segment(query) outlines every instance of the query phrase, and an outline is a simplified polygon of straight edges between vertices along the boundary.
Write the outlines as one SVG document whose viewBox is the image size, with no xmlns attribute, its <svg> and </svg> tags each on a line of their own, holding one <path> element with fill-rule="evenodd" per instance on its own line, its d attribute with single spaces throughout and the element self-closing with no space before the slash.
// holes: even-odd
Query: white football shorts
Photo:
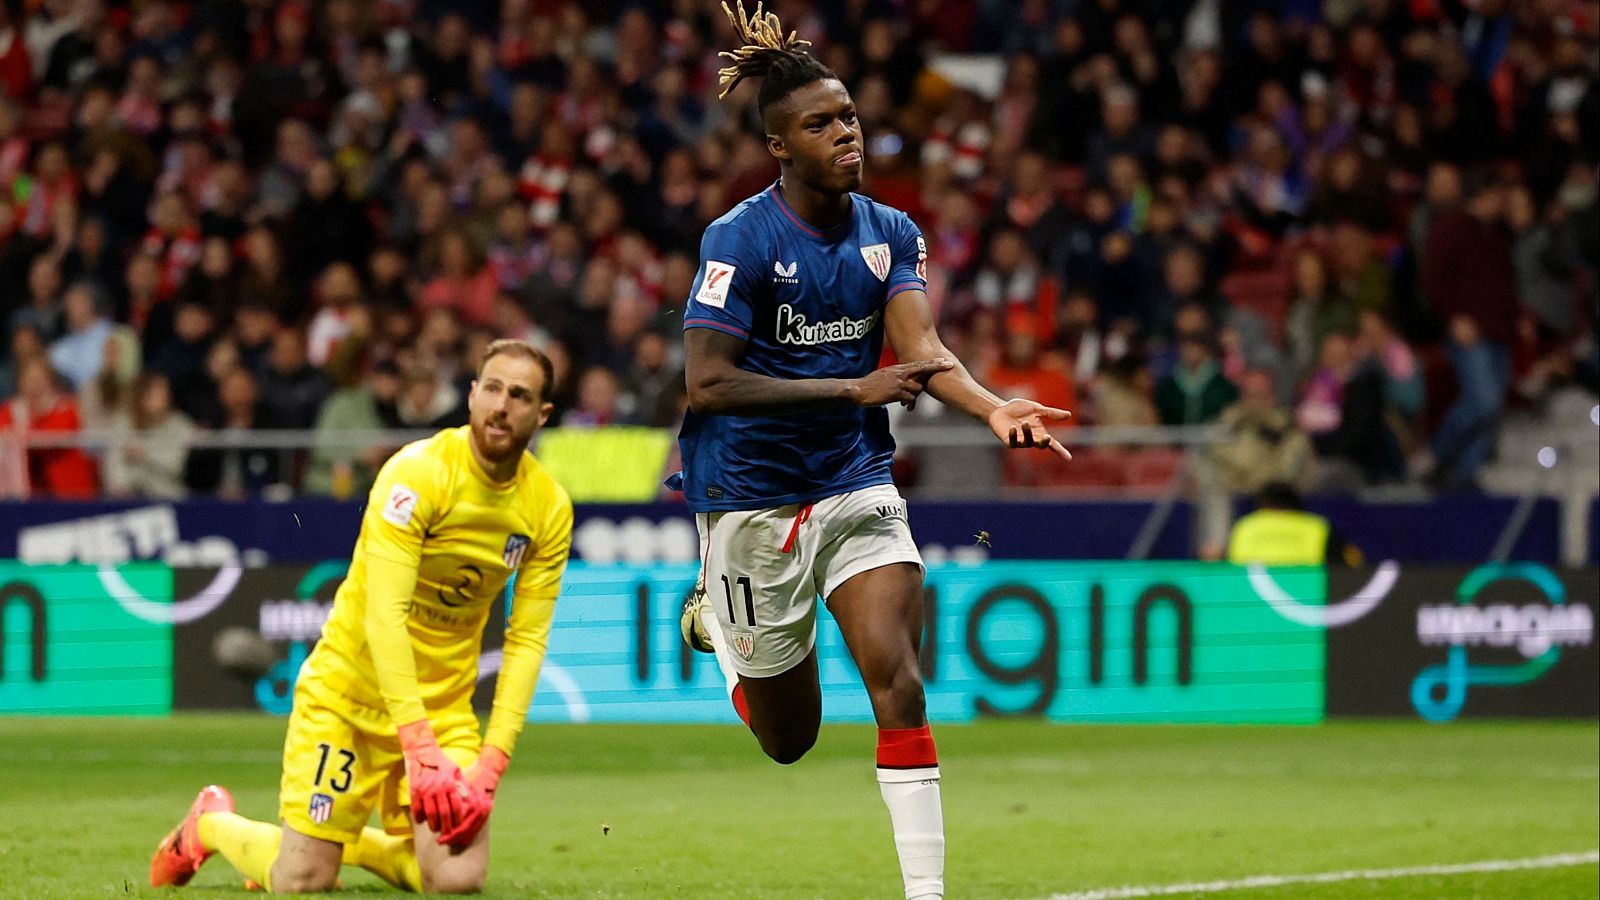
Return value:
<svg viewBox="0 0 1600 900">
<path fill-rule="evenodd" d="M 893 485 L 878 485 L 818 500 L 813 504 L 793 504 L 767 509 L 696 514 L 701 550 L 700 589 L 706 591 L 739 675 L 770 678 L 799 664 L 815 645 L 817 596 L 827 597 L 849 578 L 871 569 L 902 562 L 924 567 L 909 527 L 906 504 Z"/>
</svg>

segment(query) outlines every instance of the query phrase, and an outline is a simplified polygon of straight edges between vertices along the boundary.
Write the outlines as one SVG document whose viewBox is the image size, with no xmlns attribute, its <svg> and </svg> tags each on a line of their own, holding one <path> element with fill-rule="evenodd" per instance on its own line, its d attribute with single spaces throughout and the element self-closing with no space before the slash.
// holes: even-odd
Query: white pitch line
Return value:
<svg viewBox="0 0 1600 900">
<path fill-rule="evenodd" d="M 1052 895 L 1048 900 L 1116 900 L 1185 894 L 1197 894 L 1303 884 L 1315 884 L 1399 878 L 1570 867 L 1600 862 L 1600 849 L 1583 853 L 1571 853 L 1510 860 L 1491 860 L 1459 864 L 1345 871 L 1288 875 L 1259 875 L 1240 879 L 1197 883 L 1110 888 Z"/>
</svg>

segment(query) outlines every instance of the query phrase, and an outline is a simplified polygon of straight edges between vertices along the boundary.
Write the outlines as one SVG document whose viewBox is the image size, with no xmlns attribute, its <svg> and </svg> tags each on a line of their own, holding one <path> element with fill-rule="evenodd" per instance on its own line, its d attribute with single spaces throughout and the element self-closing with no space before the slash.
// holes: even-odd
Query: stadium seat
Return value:
<svg viewBox="0 0 1600 900">
<path fill-rule="evenodd" d="M 1074 457 L 1069 463 L 1052 453 L 1007 453 L 1004 458 L 1006 485 L 1012 487 L 1073 488 L 1078 489 L 1118 489 L 1126 485 L 1126 459 L 1102 450 L 1085 450 L 1074 453 Z"/>
<path fill-rule="evenodd" d="M 1127 484 L 1131 492 L 1143 494 L 1158 494 L 1167 490 L 1183 470 L 1185 459 L 1184 451 L 1173 448 L 1148 448 L 1130 453 L 1127 463 Z"/>
<path fill-rule="evenodd" d="M 1262 317 L 1269 325 L 1275 340 L 1281 340 L 1289 303 L 1291 284 L 1288 274 L 1280 267 L 1234 272 L 1223 280 L 1221 290 L 1231 305 L 1253 311 Z"/>
</svg>

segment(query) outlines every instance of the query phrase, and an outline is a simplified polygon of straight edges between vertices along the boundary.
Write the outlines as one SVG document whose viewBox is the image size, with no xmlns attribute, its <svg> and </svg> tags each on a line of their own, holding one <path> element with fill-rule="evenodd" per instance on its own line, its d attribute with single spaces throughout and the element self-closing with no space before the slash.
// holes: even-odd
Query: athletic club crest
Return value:
<svg viewBox="0 0 1600 900">
<path fill-rule="evenodd" d="M 330 795 L 322 793 L 316 793 L 311 796 L 308 810 L 310 819 L 317 824 L 325 823 L 331 815 L 333 799 Z"/>
<path fill-rule="evenodd" d="M 508 536 L 504 549 L 503 556 L 506 566 L 511 569 L 515 569 L 519 567 L 530 544 L 530 537 L 520 534 L 513 534 Z"/>
<path fill-rule="evenodd" d="M 748 662 L 752 659 L 754 651 L 754 632 L 744 629 L 731 629 L 731 645 L 740 658 Z"/>
<path fill-rule="evenodd" d="M 881 281 L 885 281 L 890 271 L 891 255 L 889 244 L 881 243 L 869 246 L 862 247 L 860 251 L 867 265 L 874 275 Z"/>
</svg>

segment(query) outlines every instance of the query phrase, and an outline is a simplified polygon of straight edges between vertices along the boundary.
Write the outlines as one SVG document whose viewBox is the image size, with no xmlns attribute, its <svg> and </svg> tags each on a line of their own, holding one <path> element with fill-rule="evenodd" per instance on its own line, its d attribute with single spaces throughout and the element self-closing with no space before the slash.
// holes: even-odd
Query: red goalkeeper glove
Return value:
<svg viewBox="0 0 1600 900">
<path fill-rule="evenodd" d="M 427 720 L 420 720 L 399 727 L 398 732 L 405 760 L 409 785 L 412 817 L 419 822 L 425 821 L 436 834 L 444 834 L 455 829 L 466 815 L 471 795 L 459 767 L 443 753 Z"/>
<path fill-rule="evenodd" d="M 501 777 L 509 762 L 507 755 L 496 747 L 486 746 L 465 774 L 466 783 L 471 787 L 472 796 L 467 806 L 466 812 L 456 828 L 440 835 L 438 842 L 462 849 L 471 844 L 488 820 L 494 801 L 494 795 Z"/>
</svg>

